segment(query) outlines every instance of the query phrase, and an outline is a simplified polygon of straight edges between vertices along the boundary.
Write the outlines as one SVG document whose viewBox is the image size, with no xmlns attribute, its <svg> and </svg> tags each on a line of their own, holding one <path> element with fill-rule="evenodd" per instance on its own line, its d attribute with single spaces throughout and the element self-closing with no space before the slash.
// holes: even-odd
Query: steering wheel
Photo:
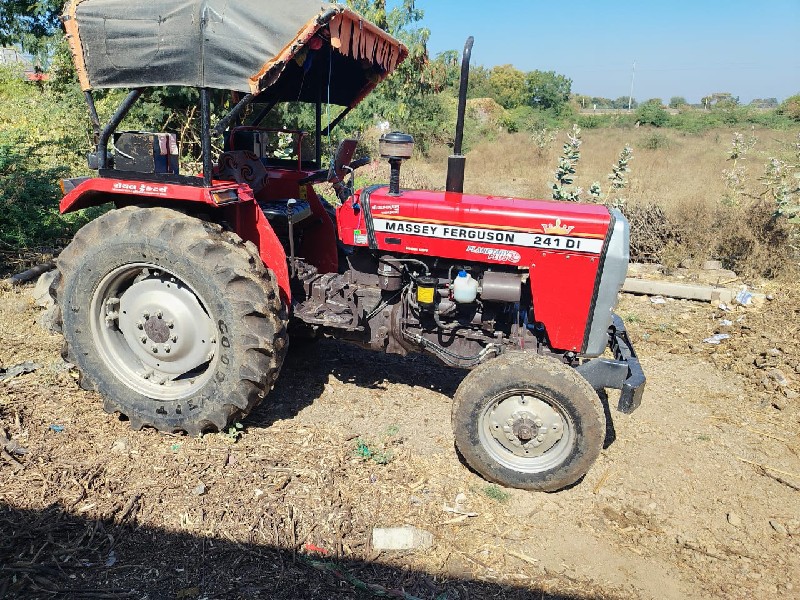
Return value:
<svg viewBox="0 0 800 600">
<path fill-rule="evenodd" d="M 320 183 L 328 181 L 334 181 L 336 176 L 329 167 L 324 169 L 320 169 L 297 181 L 299 185 L 302 185 Z M 350 169 L 354 170 L 370 163 L 372 159 L 367 156 L 351 162 L 347 167 Z"/>
<path fill-rule="evenodd" d="M 350 169 L 354 170 L 370 163 L 371 159 L 368 155 L 357 160 L 353 161 L 348 165 Z"/>
<path fill-rule="evenodd" d="M 330 169 L 326 168 L 315 171 L 309 175 L 297 181 L 299 185 L 303 185 L 311 183 L 321 183 L 327 181 L 329 177 Z"/>
</svg>

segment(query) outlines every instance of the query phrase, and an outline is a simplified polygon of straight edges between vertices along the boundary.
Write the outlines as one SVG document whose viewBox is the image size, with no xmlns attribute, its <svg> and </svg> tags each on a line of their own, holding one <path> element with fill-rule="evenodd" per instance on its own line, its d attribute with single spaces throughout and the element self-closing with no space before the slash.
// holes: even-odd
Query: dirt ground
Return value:
<svg viewBox="0 0 800 600">
<path fill-rule="evenodd" d="M 630 416 L 612 411 L 606 449 L 584 480 L 559 494 L 532 493 L 490 486 L 458 460 L 450 430 L 451 398 L 463 375 L 420 356 L 407 358 L 379 355 L 329 340 L 290 353 L 275 391 L 238 429 L 197 439 L 130 430 L 126 423 L 104 412 L 98 395 L 80 390 L 59 354 L 61 339 L 42 330 L 27 288 L 0 291 L 0 369 L 31 361 L 40 365 L 34 372 L 0 381 L 0 482 L 0 598 L 420 598 L 442 600 L 485 598 L 675 599 L 692 598 L 800 598 L 800 414 L 799 293 L 774 287 L 775 299 L 760 307 L 723 311 L 708 304 L 623 295 L 618 311 L 627 322 L 648 379 L 643 405 Z M 370 546 L 372 528 L 409 524 L 434 534 L 430 549 L 379 553 Z M 716 346 L 702 340 L 724 331 L 731 336 Z M 449 512 L 456 501 L 468 517 Z"/>
</svg>

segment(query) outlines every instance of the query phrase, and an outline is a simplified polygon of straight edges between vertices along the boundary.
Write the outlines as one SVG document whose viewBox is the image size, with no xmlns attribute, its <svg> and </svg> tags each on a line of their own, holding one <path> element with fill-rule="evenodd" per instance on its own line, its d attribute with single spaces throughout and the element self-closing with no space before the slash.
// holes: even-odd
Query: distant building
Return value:
<svg viewBox="0 0 800 600">
<path fill-rule="evenodd" d="M 31 56 L 25 54 L 14 48 L 0 48 L 0 66 L 20 64 L 23 68 L 25 77 L 30 81 L 43 81 L 48 79 L 48 75 L 37 68 Z"/>
</svg>

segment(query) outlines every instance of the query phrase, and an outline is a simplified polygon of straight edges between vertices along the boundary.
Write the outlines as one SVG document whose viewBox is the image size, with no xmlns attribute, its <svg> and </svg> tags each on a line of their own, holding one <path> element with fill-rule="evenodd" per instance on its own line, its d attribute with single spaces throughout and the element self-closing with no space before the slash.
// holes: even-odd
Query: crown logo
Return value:
<svg viewBox="0 0 800 600">
<path fill-rule="evenodd" d="M 571 233 L 575 226 L 568 226 L 562 225 L 560 217 L 555 220 L 555 224 L 551 223 L 547 224 L 542 224 L 542 227 L 545 234 L 558 235 L 567 235 Z"/>
</svg>

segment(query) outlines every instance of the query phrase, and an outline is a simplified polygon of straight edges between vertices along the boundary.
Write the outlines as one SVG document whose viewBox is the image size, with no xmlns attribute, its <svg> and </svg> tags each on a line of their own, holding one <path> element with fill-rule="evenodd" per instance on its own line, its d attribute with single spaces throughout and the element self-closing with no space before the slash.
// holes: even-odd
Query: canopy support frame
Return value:
<svg viewBox="0 0 800 600">
<path fill-rule="evenodd" d="M 139 98 L 143 92 L 143 88 L 136 88 L 131 90 L 115 112 L 100 134 L 97 147 L 98 161 L 99 169 L 106 169 L 108 166 L 108 143 L 111 136 L 122 121 Z M 93 105 L 93 101 L 90 105 L 90 112 Z"/>
</svg>

